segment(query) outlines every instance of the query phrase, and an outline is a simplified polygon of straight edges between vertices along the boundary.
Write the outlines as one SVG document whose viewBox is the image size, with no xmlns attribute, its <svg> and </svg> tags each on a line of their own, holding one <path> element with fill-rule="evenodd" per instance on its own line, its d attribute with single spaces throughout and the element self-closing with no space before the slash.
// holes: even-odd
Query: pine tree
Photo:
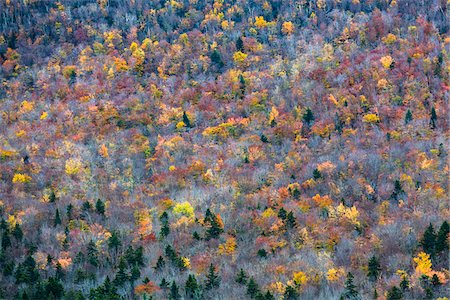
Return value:
<svg viewBox="0 0 450 300">
<path fill-rule="evenodd" d="M 408 276 L 402 276 L 402 277 L 401 281 L 399 285 L 402 291 L 405 291 L 409 289 L 410 285 L 409 281 L 407 277 Z"/>
<path fill-rule="evenodd" d="M 432 224 L 430 223 L 424 233 L 421 241 L 421 245 L 424 251 L 425 252 L 431 256 L 434 256 L 435 252 L 436 239 L 436 235 Z"/>
<path fill-rule="evenodd" d="M 98 199 L 95 206 L 96 212 L 100 215 L 104 216 L 105 214 L 105 206 L 104 202 L 99 199 Z"/>
<path fill-rule="evenodd" d="M 88 244 L 87 249 L 87 258 L 89 263 L 93 266 L 97 267 L 99 263 L 98 256 L 98 250 L 95 243 L 91 240 Z"/>
<path fill-rule="evenodd" d="M 175 281 L 173 281 L 170 290 L 170 294 L 169 299 L 172 300 L 176 300 L 181 299 L 181 295 L 179 293 L 179 289 Z"/>
<path fill-rule="evenodd" d="M 66 211 L 66 215 L 69 220 L 73 219 L 72 218 L 73 209 L 73 205 L 71 204 L 70 203 L 67 207 Z"/>
<path fill-rule="evenodd" d="M 169 282 L 164 278 L 163 277 L 159 285 L 162 290 L 163 288 L 163 290 L 168 288 L 169 286 Z"/>
<path fill-rule="evenodd" d="M 431 280 L 431 284 L 435 287 L 440 286 L 441 284 L 441 283 L 437 275 L 435 274 L 434 273 Z"/>
<path fill-rule="evenodd" d="M 435 249 L 437 253 L 443 252 L 446 256 L 449 249 L 449 245 L 448 240 L 449 232 L 450 230 L 448 221 L 444 221 L 440 227 L 438 232 L 437 235 L 435 246 L 436 249 Z"/>
<path fill-rule="evenodd" d="M 60 216 L 59 209 L 56 209 L 55 217 L 54 222 L 54 227 L 56 227 L 61 224 L 61 220 Z"/>
<path fill-rule="evenodd" d="M 155 269 L 156 270 L 160 271 L 161 270 L 165 267 L 165 262 L 162 256 L 159 256 L 156 264 Z"/>
<path fill-rule="evenodd" d="M 320 171 L 316 168 L 315 170 L 314 168 L 313 174 L 313 178 L 317 180 L 318 179 L 322 178 L 322 175 Z"/>
<path fill-rule="evenodd" d="M 118 267 L 119 269 L 113 282 L 116 286 L 123 286 L 129 279 L 129 277 L 126 271 L 126 264 L 124 260 L 125 259 L 121 259 Z"/>
<path fill-rule="evenodd" d="M 56 196 L 54 191 L 52 189 L 49 196 L 49 201 L 50 203 L 54 203 L 56 200 Z"/>
<path fill-rule="evenodd" d="M 197 281 L 194 275 L 192 274 L 191 273 L 188 277 L 188 278 L 185 285 L 185 289 L 186 295 L 188 299 L 195 299 L 199 298 L 200 294 L 200 286 Z"/>
<path fill-rule="evenodd" d="M 239 272 L 236 277 L 235 281 L 240 284 L 247 284 L 247 281 L 248 277 L 244 270 L 241 268 Z"/>
<path fill-rule="evenodd" d="M 211 263 L 209 267 L 208 273 L 206 277 L 206 279 L 205 288 L 208 290 L 220 286 L 220 278 L 215 272 L 215 268 L 212 263 Z"/>
<path fill-rule="evenodd" d="M 275 298 L 271 292 L 269 291 L 268 290 L 264 296 L 264 300 L 275 300 Z"/>
<path fill-rule="evenodd" d="M 279 218 L 284 221 L 285 219 L 286 221 L 287 216 L 287 212 L 282 206 L 279 210 L 278 215 L 277 214 L 278 218 Z"/>
<path fill-rule="evenodd" d="M 12 234 L 17 241 L 21 241 L 23 237 L 23 232 L 19 224 L 20 223 L 16 223 L 12 232 Z"/>
<path fill-rule="evenodd" d="M 191 128 L 192 126 L 189 118 L 186 112 L 187 111 L 183 111 L 183 122 L 187 128 Z"/>
<path fill-rule="evenodd" d="M 120 238 L 117 232 L 116 231 L 112 231 L 111 235 L 108 240 L 108 247 L 111 249 L 115 249 L 117 252 L 117 250 L 121 245 L 122 244 L 120 240 Z"/>
<path fill-rule="evenodd" d="M 358 293 L 356 289 L 356 287 L 353 282 L 354 278 L 353 274 L 350 272 L 348 272 L 345 284 L 345 291 L 343 295 L 345 298 L 350 299 L 354 299 L 358 298 Z"/>
<path fill-rule="evenodd" d="M 380 266 L 378 259 L 374 256 L 372 256 L 369 261 L 368 264 L 368 269 L 367 276 L 368 276 L 370 280 L 375 281 L 378 279 L 379 273 L 381 269 Z"/>
<path fill-rule="evenodd" d="M 243 37 L 239 37 L 236 41 L 236 50 L 238 51 L 245 52 L 244 45 L 242 38 Z"/>
<path fill-rule="evenodd" d="M 57 262 L 56 266 L 56 270 L 55 275 L 56 279 L 61 280 L 65 277 L 65 273 L 64 270 L 59 262 Z"/>
<path fill-rule="evenodd" d="M 405 116 L 405 123 L 406 125 L 412 121 L 413 119 L 413 117 L 411 112 L 408 108 L 408 110 Z"/>
<path fill-rule="evenodd" d="M 399 300 L 403 298 L 403 294 L 401 290 L 398 287 L 394 286 L 388 291 L 387 295 L 386 300 Z"/>
<path fill-rule="evenodd" d="M 283 295 L 283 299 L 290 300 L 297 300 L 299 297 L 299 295 L 297 291 L 294 286 L 288 285 L 285 290 L 285 291 Z"/>
<path fill-rule="evenodd" d="M 51 277 L 49 277 L 49 278 L 45 284 L 45 290 L 47 297 L 47 299 L 61 299 L 64 293 L 64 288 L 57 278 Z"/>
<path fill-rule="evenodd" d="M 140 270 L 138 266 L 139 265 L 134 265 L 131 270 L 131 272 L 129 280 L 133 283 L 140 278 L 141 274 Z"/>
<path fill-rule="evenodd" d="M 431 129 L 435 129 L 436 127 L 437 116 L 436 111 L 434 107 L 432 107 L 430 115 L 430 125 Z"/>
<path fill-rule="evenodd" d="M 287 215 L 286 221 L 285 223 L 287 228 L 292 228 L 296 227 L 296 221 L 295 216 L 294 216 L 292 211 L 290 211 Z"/>
<path fill-rule="evenodd" d="M 221 55 L 217 49 L 214 49 L 214 50 L 211 54 L 210 58 L 213 63 L 215 64 L 220 68 L 221 68 L 225 65 L 224 64 L 222 60 Z"/>
<path fill-rule="evenodd" d="M 4 231 L 4 233 L 3 233 L 1 242 L 2 250 L 4 250 L 11 246 L 11 241 L 9 233 L 9 231 Z"/>
<path fill-rule="evenodd" d="M 307 125 L 311 125 L 311 124 L 314 120 L 315 119 L 311 109 L 309 108 L 307 108 L 307 109 L 303 116 L 303 120 Z"/>
<path fill-rule="evenodd" d="M 218 217 L 216 215 L 212 215 L 210 223 L 210 225 L 207 230 L 206 233 L 206 239 L 209 240 L 212 238 L 218 238 L 220 234 L 224 232 L 222 225 L 219 221 Z"/>
<path fill-rule="evenodd" d="M 258 284 L 256 282 L 253 277 L 251 277 L 248 282 L 247 285 L 247 293 L 251 298 L 255 298 L 255 296 L 260 292 Z"/>
</svg>

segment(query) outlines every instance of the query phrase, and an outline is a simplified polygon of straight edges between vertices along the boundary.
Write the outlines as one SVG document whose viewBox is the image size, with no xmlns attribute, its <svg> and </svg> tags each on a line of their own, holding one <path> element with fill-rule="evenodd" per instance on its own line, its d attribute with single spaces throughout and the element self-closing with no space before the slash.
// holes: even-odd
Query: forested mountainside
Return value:
<svg viewBox="0 0 450 300">
<path fill-rule="evenodd" d="M 0 0 L 0 299 L 256 299 L 260 300 L 281 299 L 447 299 L 449 295 L 449 122 L 450 69 L 449 0 L 288 0 L 159 0 Z"/>
</svg>

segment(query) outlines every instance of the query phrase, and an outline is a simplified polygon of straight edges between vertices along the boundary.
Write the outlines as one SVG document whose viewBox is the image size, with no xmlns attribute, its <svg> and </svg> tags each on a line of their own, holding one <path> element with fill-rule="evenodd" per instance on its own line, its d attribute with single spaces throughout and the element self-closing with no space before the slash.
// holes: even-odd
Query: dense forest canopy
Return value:
<svg viewBox="0 0 450 300">
<path fill-rule="evenodd" d="M 216 0 L 150 1 L 138 0 L 0 0 L 0 299 L 441 299 L 449 298 L 449 134 L 448 125 L 450 85 L 448 0 L 373 0 Z"/>
</svg>

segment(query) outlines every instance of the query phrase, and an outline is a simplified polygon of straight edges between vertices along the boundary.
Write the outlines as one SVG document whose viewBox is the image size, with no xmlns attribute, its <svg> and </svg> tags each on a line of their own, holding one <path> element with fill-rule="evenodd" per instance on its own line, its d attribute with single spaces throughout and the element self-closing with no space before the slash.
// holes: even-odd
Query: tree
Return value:
<svg viewBox="0 0 450 300">
<path fill-rule="evenodd" d="M 220 278 L 215 272 L 215 268 L 212 263 L 211 263 L 209 267 L 208 273 L 206 277 L 206 279 L 205 288 L 208 290 L 220 286 Z"/>
<path fill-rule="evenodd" d="M 170 232 L 169 222 L 168 219 L 168 215 L 166 211 L 164 211 L 159 218 L 160 221 L 162 226 L 161 227 L 160 234 L 161 238 L 165 238 Z"/>
<path fill-rule="evenodd" d="M 64 293 L 64 288 L 62 284 L 60 283 L 59 279 L 53 277 L 49 277 L 49 278 L 45 284 L 45 291 L 47 295 L 48 299 L 61 299 Z"/>
<path fill-rule="evenodd" d="M 183 122 L 187 128 L 191 128 L 192 126 L 192 125 L 188 116 L 186 112 L 187 111 L 183 111 Z"/>
<path fill-rule="evenodd" d="M 120 238 L 117 232 L 116 231 L 112 231 L 110 238 L 108 240 L 108 247 L 117 251 L 118 247 L 120 247 L 122 243 L 121 244 Z"/>
<path fill-rule="evenodd" d="M 214 49 L 214 50 L 211 54 L 210 58 L 212 62 L 218 66 L 218 68 L 222 68 L 224 65 L 220 54 L 218 50 L 217 52 L 217 49 Z"/>
<path fill-rule="evenodd" d="M 431 129 L 435 129 L 436 127 L 437 116 L 436 111 L 434 107 L 432 107 L 430 114 L 430 125 Z"/>
<path fill-rule="evenodd" d="M 368 276 L 370 280 L 375 281 L 378 279 L 379 273 L 381 269 L 380 266 L 378 259 L 374 256 L 372 256 L 369 261 L 368 264 L 368 269 L 367 276 Z"/>
<path fill-rule="evenodd" d="M 118 267 L 119 269 L 113 282 L 115 284 L 113 285 L 119 286 L 119 287 L 124 285 L 129 279 L 129 277 L 126 271 L 126 265 L 124 259 L 121 259 Z"/>
<path fill-rule="evenodd" d="M 216 238 L 219 237 L 220 234 L 224 232 L 223 225 L 220 220 L 218 216 L 214 215 L 212 215 L 211 220 L 209 223 L 210 226 L 208 228 L 206 232 L 206 239 L 208 240 L 212 238 Z"/>
<path fill-rule="evenodd" d="M 412 113 L 409 108 L 405 116 L 405 123 L 406 125 L 410 123 L 413 119 Z"/>
<path fill-rule="evenodd" d="M 386 300 L 399 300 L 403 298 L 403 294 L 401 290 L 398 287 L 394 286 L 388 291 L 386 298 Z"/>
<path fill-rule="evenodd" d="M 61 220 L 59 210 L 60 209 L 56 209 L 54 223 L 54 227 L 55 227 L 61 224 Z"/>
<path fill-rule="evenodd" d="M 350 272 L 348 272 L 345 284 L 345 291 L 343 295 L 344 298 L 351 299 L 355 299 L 360 298 L 357 296 L 359 296 L 353 281 L 354 279 L 354 277 L 352 273 Z"/>
<path fill-rule="evenodd" d="M 165 265 L 165 262 L 162 256 L 159 256 L 155 267 L 156 268 L 154 269 L 159 271 L 163 269 Z"/>
<path fill-rule="evenodd" d="M 104 216 L 105 214 L 105 206 L 104 202 L 99 199 L 96 202 L 95 206 L 96 212 L 100 215 Z"/>
<path fill-rule="evenodd" d="M 185 285 L 185 289 L 186 295 L 188 299 L 199 299 L 201 294 L 201 288 L 193 274 L 189 274 L 188 278 Z"/>
<path fill-rule="evenodd" d="M 306 111 L 303 115 L 303 120 L 307 125 L 311 125 L 311 124 L 314 120 L 315 119 L 311 109 L 308 107 Z"/>
<path fill-rule="evenodd" d="M 431 281 L 431 284 L 435 287 L 440 286 L 441 284 L 441 283 L 438 276 L 436 275 L 438 274 L 433 274 Z"/>
<path fill-rule="evenodd" d="M 291 229 L 295 227 L 296 227 L 296 220 L 295 216 L 294 216 L 292 211 L 290 211 L 287 215 L 286 222 L 285 220 L 286 227 Z"/>
<path fill-rule="evenodd" d="M 299 297 L 299 295 L 295 287 L 288 285 L 285 290 L 284 294 L 283 295 L 283 299 L 290 300 L 297 300 Z"/>
<path fill-rule="evenodd" d="M 181 299 L 181 295 L 179 293 L 179 289 L 175 281 L 172 281 L 172 284 L 170 288 L 170 292 L 169 299 L 172 300 L 176 300 Z"/>
<path fill-rule="evenodd" d="M 436 235 L 432 224 L 430 223 L 426 230 L 425 231 L 422 238 L 420 242 L 424 252 L 432 256 L 433 256 L 435 252 L 436 240 Z"/>
<path fill-rule="evenodd" d="M 92 240 L 88 243 L 87 248 L 87 257 L 88 263 L 89 263 L 93 266 L 97 267 L 99 263 L 98 256 L 98 250 L 96 245 Z"/>
<path fill-rule="evenodd" d="M 251 277 L 248 282 L 247 285 L 247 293 L 251 298 L 255 298 L 255 296 L 260 292 L 259 287 L 254 278 L 255 277 Z"/>
<path fill-rule="evenodd" d="M 245 52 L 244 45 L 242 38 L 243 37 L 238 37 L 237 41 L 236 39 L 236 45 L 235 43 L 236 49 L 236 50 L 241 52 Z"/>
<path fill-rule="evenodd" d="M 445 220 L 440 227 L 436 238 L 435 249 L 437 253 L 443 252 L 446 256 L 449 249 L 449 245 L 448 238 L 450 229 L 449 227 L 449 223 Z"/>
<path fill-rule="evenodd" d="M 15 238 L 17 241 L 21 241 L 23 237 L 23 232 L 21 228 L 19 223 L 16 223 L 12 232 L 12 234 Z"/>
<path fill-rule="evenodd" d="M 2 250 L 4 250 L 9 247 L 11 246 L 11 241 L 9 233 L 9 231 L 4 231 L 4 233 L 3 233 L 1 242 L 2 244 Z"/>
<path fill-rule="evenodd" d="M 247 282 L 248 277 L 244 270 L 241 268 L 235 279 L 236 282 L 240 284 L 246 284 Z"/>
</svg>

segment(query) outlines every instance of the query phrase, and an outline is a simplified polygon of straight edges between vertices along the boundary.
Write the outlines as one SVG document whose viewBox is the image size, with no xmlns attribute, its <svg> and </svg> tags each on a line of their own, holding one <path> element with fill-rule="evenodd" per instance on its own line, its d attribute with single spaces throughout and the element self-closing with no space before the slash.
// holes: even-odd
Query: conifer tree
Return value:
<svg viewBox="0 0 450 300">
<path fill-rule="evenodd" d="M 206 279 L 205 288 L 209 290 L 210 289 L 217 287 L 219 287 L 220 283 L 220 278 L 216 273 L 215 268 L 212 263 L 211 263 L 208 270 L 208 275 L 207 273 Z"/>
<path fill-rule="evenodd" d="M 436 236 L 433 225 L 432 226 L 431 222 L 425 231 L 421 240 L 421 245 L 424 251 L 425 252 L 431 256 L 433 256 L 435 253 Z"/>
<path fill-rule="evenodd" d="M 370 280 L 375 281 L 378 279 L 379 273 L 381 269 L 380 266 L 378 259 L 374 256 L 372 256 L 369 261 L 368 264 L 368 269 L 367 276 L 368 276 Z"/>
<path fill-rule="evenodd" d="M 54 227 L 55 227 L 61 224 L 61 220 L 59 210 L 60 209 L 56 209 L 54 223 Z"/>
<path fill-rule="evenodd" d="M 260 292 L 259 287 L 254 278 L 252 277 L 251 277 L 248 282 L 247 285 L 247 293 L 251 298 L 255 298 L 255 296 Z"/>
<path fill-rule="evenodd" d="M 248 277 L 244 270 L 241 268 L 239 272 L 236 277 L 235 281 L 240 284 L 246 284 L 247 282 Z"/>
<path fill-rule="evenodd" d="M 450 229 L 449 227 L 449 223 L 445 220 L 440 227 L 438 232 L 437 235 L 435 246 L 436 249 L 435 249 L 437 253 L 444 252 L 447 256 L 447 253 L 449 249 L 449 245 L 448 238 Z"/>
</svg>

